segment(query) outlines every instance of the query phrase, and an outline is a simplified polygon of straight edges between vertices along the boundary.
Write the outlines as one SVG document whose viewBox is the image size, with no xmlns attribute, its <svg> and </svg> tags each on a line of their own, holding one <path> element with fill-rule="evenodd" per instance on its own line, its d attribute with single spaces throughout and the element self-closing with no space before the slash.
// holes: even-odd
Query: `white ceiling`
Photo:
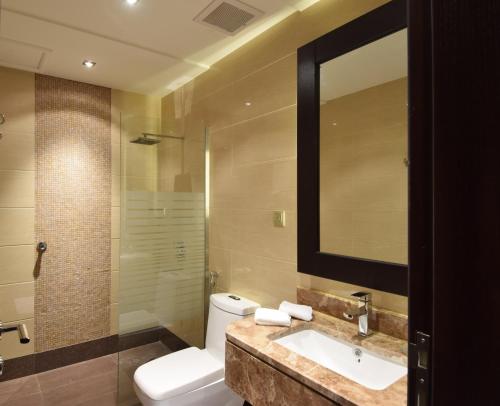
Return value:
<svg viewBox="0 0 500 406">
<path fill-rule="evenodd" d="M 233 37 L 228 35 L 192 20 L 213 0 L 140 0 L 136 6 L 128 6 L 124 0 L 0 0 L 0 65 L 7 66 L 139 93 L 164 95 L 206 70 L 214 63 L 261 32 L 295 12 L 303 9 L 319 0 L 244 0 L 248 4 L 265 12 L 264 16 Z M 81 65 L 84 58 L 98 62 L 94 69 L 86 69 Z"/>
<path fill-rule="evenodd" d="M 407 76 L 407 28 L 382 38 L 327 62 L 321 65 L 320 82 L 320 100 L 324 102 L 349 94 Z"/>
</svg>

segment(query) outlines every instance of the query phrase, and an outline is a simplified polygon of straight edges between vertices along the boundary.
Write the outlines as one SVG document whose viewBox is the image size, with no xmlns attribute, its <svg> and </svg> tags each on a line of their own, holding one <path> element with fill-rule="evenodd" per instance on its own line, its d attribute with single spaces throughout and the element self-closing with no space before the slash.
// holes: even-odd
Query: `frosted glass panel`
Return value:
<svg viewBox="0 0 500 406">
<path fill-rule="evenodd" d="M 121 271 L 120 334 L 157 326 L 163 326 L 187 341 L 198 340 L 203 331 L 195 331 L 182 325 L 186 324 L 203 329 L 204 306 L 205 240 L 205 227 L 204 194 L 183 192 L 129 192 L 125 193 L 126 199 L 122 227 Z"/>
</svg>

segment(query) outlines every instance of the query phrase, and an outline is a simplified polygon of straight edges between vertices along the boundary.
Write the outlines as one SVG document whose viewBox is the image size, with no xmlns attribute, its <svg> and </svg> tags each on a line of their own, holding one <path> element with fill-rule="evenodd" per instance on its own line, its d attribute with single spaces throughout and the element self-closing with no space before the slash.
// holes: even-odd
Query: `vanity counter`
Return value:
<svg viewBox="0 0 500 406">
<path fill-rule="evenodd" d="M 373 390 L 365 387 L 289 350 L 273 341 L 278 338 L 301 330 L 310 329 L 335 337 L 402 364 L 407 364 L 407 342 L 375 331 L 371 336 L 364 338 L 359 337 L 357 326 L 334 317 L 314 311 L 314 319 L 310 322 L 293 320 L 291 327 L 260 326 L 255 324 L 253 317 L 248 317 L 230 324 L 226 330 L 227 343 L 226 350 L 226 380 L 229 386 L 241 394 L 248 393 L 249 389 L 243 386 L 252 386 L 251 381 L 254 377 L 242 372 L 241 366 L 244 360 L 238 359 L 239 354 L 244 356 L 248 355 L 251 360 L 258 360 L 269 369 L 273 368 L 286 376 L 286 380 L 282 379 L 277 383 L 272 379 L 260 383 L 261 394 L 255 389 L 255 385 L 250 389 L 254 406 L 261 404 L 272 404 L 266 398 L 277 392 L 273 385 L 280 385 L 281 391 L 283 385 L 302 386 L 311 391 L 304 395 L 309 404 L 331 404 L 365 406 L 379 405 L 388 406 L 401 406 L 407 403 L 407 375 L 383 390 Z M 310 399 L 315 395 L 324 399 L 315 402 Z M 258 368 L 254 367 L 252 371 L 257 372 Z M 295 392 L 292 387 L 289 392 Z M 302 404 L 298 399 L 296 404 Z M 277 375 L 272 373 L 272 377 Z"/>
</svg>

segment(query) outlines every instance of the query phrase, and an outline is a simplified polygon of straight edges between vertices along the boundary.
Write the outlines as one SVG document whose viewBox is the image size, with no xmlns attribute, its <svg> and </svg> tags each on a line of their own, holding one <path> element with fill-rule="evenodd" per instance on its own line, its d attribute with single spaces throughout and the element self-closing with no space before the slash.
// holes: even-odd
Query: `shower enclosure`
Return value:
<svg viewBox="0 0 500 406">
<path fill-rule="evenodd" d="M 187 346 L 204 347 L 207 290 L 206 283 L 206 206 L 205 155 L 206 135 L 204 129 L 197 132 L 186 130 L 179 133 L 163 128 L 159 117 L 127 116 L 121 115 L 121 149 L 120 254 L 118 308 L 118 331 L 120 338 L 119 369 L 119 405 L 133 405 L 138 404 L 133 392 L 133 373 L 138 366 L 150 360 Z"/>
</svg>

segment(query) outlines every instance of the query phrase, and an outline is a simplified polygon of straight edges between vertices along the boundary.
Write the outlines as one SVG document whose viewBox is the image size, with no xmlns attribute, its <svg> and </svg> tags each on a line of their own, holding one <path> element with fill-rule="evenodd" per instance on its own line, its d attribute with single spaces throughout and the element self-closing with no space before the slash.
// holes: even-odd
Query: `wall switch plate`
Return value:
<svg viewBox="0 0 500 406">
<path fill-rule="evenodd" d="M 273 214 L 273 223 L 274 227 L 280 227 L 282 228 L 286 226 L 286 222 L 285 211 L 283 210 L 281 211 L 274 211 Z"/>
</svg>

